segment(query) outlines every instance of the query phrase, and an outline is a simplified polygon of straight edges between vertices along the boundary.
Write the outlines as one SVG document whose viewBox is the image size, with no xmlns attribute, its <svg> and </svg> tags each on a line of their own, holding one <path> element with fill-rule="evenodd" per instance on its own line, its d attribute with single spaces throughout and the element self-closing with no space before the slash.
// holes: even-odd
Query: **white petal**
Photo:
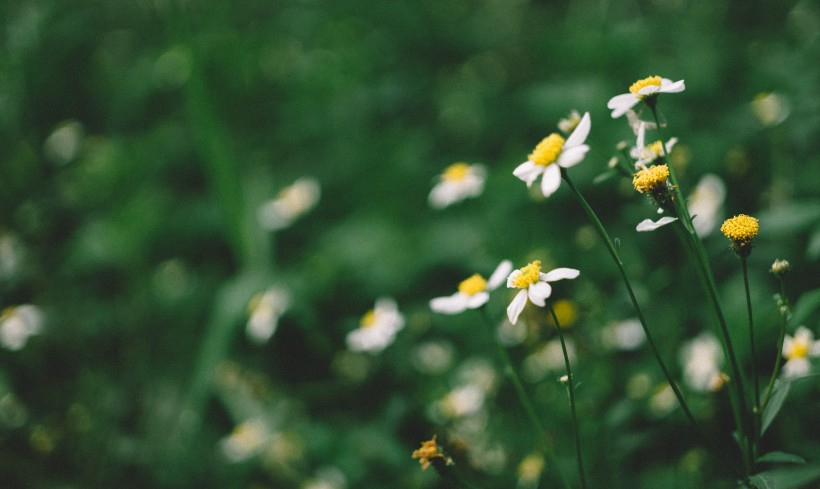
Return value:
<svg viewBox="0 0 820 489">
<path fill-rule="evenodd" d="M 430 302 L 431 309 L 435 312 L 443 314 L 458 314 L 465 311 L 467 308 L 467 304 L 468 296 L 461 293 L 457 293 L 451 296 L 434 298 Z"/>
<path fill-rule="evenodd" d="M 591 121 L 588 111 L 581 119 L 575 129 L 565 142 L 564 148 L 571 148 L 580 145 L 584 143 L 590 131 L 591 125 Z"/>
<path fill-rule="evenodd" d="M 677 93 L 681 92 L 685 90 L 685 85 L 684 80 L 680 80 L 676 82 L 672 82 L 671 80 L 667 79 L 663 79 L 661 87 L 659 92 L 666 93 Z"/>
<path fill-rule="evenodd" d="M 545 168 L 541 184 L 541 189 L 544 197 L 549 197 L 559 188 L 561 181 L 560 167 L 552 163 Z"/>
<path fill-rule="evenodd" d="M 640 102 L 639 98 L 633 94 L 629 93 L 620 95 L 614 97 L 608 102 L 607 107 L 613 110 L 611 116 L 613 118 L 617 118 L 623 115 L 633 107 Z"/>
<path fill-rule="evenodd" d="M 542 274 L 542 279 L 546 281 L 551 282 L 563 279 L 574 279 L 578 277 L 580 273 L 580 271 L 576 269 L 566 268 L 557 268 L 545 274 Z"/>
<path fill-rule="evenodd" d="M 640 121 L 638 125 L 638 133 L 636 143 L 636 147 L 640 156 L 641 151 L 645 146 L 645 142 L 646 122 Z"/>
<path fill-rule="evenodd" d="M 667 216 L 662 218 L 655 222 L 650 219 L 646 219 L 642 221 L 637 225 L 636 230 L 640 232 L 652 231 L 669 223 L 676 221 L 678 219 L 671 217 Z"/>
<path fill-rule="evenodd" d="M 487 303 L 490 297 L 488 292 L 483 291 L 470 296 L 468 296 L 466 302 L 466 307 L 469 309 L 475 309 L 480 307 Z"/>
<path fill-rule="evenodd" d="M 551 295 L 551 287 L 548 283 L 544 282 L 537 282 L 527 289 L 529 300 L 539 307 L 545 307 L 545 299 Z"/>
<path fill-rule="evenodd" d="M 529 160 L 519 165 L 513 172 L 513 175 L 526 182 L 528 187 L 534 182 L 543 171 L 544 167 L 543 166 L 534 164 L 533 162 Z"/>
<path fill-rule="evenodd" d="M 429 195 L 428 201 L 432 208 L 442 209 L 454 202 L 454 197 L 450 187 L 446 182 L 440 182 L 434 186 Z"/>
<path fill-rule="evenodd" d="M 569 168 L 583 161 L 586 154 L 590 149 L 588 145 L 581 145 L 569 149 L 562 152 L 557 160 L 557 164 L 561 167 L 565 168 Z"/>
<path fill-rule="evenodd" d="M 508 260 L 503 260 L 498 266 L 487 281 L 486 290 L 494 290 L 504 283 L 505 280 L 511 272 L 513 268 L 512 262 Z"/>
<path fill-rule="evenodd" d="M 517 321 L 520 314 L 522 312 L 527 301 L 527 291 L 523 289 L 518 292 L 513 300 L 510 304 L 507 309 L 507 313 L 509 321 L 514 325 Z"/>
</svg>

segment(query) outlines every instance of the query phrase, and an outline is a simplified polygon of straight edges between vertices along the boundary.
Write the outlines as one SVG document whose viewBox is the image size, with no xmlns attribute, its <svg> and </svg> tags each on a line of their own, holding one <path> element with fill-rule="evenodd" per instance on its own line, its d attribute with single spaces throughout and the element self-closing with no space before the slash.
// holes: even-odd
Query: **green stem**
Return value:
<svg viewBox="0 0 820 489">
<path fill-rule="evenodd" d="M 576 409 L 574 394 L 574 381 L 567 349 L 562 330 L 556 314 L 552 306 L 548 303 L 546 303 L 556 327 L 560 341 L 564 358 L 567 375 L 567 380 L 566 384 L 571 410 L 572 419 L 576 450 L 576 455 L 580 481 L 582 489 L 586 489 L 586 481 L 583 466 L 583 458 Z"/>
<path fill-rule="evenodd" d="M 494 343 L 497 347 L 497 350 L 503 366 L 504 373 L 512 383 L 519 399 L 533 426 L 538 434 L 537 439 L 538 444 L 543 452 L 548 456 L 552 464 L 558 472 L 562 480 L 564 487 L 568 489 L 571 487 L 563 471 L 558 463 L 552 447 L 547 443 L 545 438 L 546 430 L 537 415 L 533 403 L 528 395 L 507 351 L 502 344 L 495 340 L 494 324 L 485 307 L 481 307 L 482 314 L 485 320 Z"/>
<path fill-rule="evenodd" d="M 760 396 L 758 382 L 757 372 L 755 364 L 756 355 L 756 351 L 753 322 L 752 306 L 748 276 L 747 256 L 742 256 L 741 258 L 749 323 L 749 335 L 752 363 L 752 379 L 754 394 L 754 398 L 752 426 L 752 444 L 753 460 L 757 458 L 757 447 L 759 440 L 760 412 Z"/>
<path fill-rule="evenodd" d="M 692 219 L 684 200 L 661 132 L 661 127 L 655 104 L 650 105 L 660 138 L 663 155 L 669 171 L 669 179 L 672 186 L 673 202 L 679 221 L 685 232 L 685 238 L 694 253 L 696 263 L 710 302 L 713 307 L 713 312 L 718 322 L 723 340 L 723 348 L 730 362 L 737 405 L 734 409 L 738 434 L 744 438 L 745 444 L 741 442 L 741 450 L 744 454 L 745 475 L 749 475 L 753 461 L 749 440 L 749 434 L 752 430 L 749 424 L 743 384 L 742 372 L 739 367 L 727 325 L 718 299 L 717 288 L 705 251 L 692 223 Z"/>
<path fill-rule="evenodd" d="M 782 277 L 778 276 L 778 280 L 780 285 L 780 302 L 778 306 L 781 316 L 780 329 L 777 344 L 776 359 L 774 368 L 767 387 L 763 402 L 760 408 L 761 413 L 766 408 L 772 394 L 775 382 L 779 373 L 782 360 L 782 354 L 783 346 L 788 320 L 788 302 L 785 293 L 785 284 Z"/>
</svg>

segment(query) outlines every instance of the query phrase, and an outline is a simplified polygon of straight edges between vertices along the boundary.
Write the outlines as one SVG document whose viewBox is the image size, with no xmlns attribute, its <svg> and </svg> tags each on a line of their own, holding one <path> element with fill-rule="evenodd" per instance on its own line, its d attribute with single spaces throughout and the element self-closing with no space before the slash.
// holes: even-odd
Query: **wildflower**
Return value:
<svg viewBox="0 0 820 489">
<path fill-rule="evenodd" d="M 249 318 L 246 327 L 246 335 L 253 341 L 258 344 L 263 344 L 268 341 L 275 331 L 278 325 L 278 321 L 288 308 L 290 304 L 290 295 L 287 290 L 280 287 L 271 287 L 271 288 L 254 296 L 249 303 Z"/>
<path fill-rule="evenodd" d="M 793 378 L 807 375 L 811 369 L 809 358 L 820 356 L 820 341 L 815 341 L 813 332 L 804 326 L 799 326 L 795 332 L 794 336 L 785 336 L 783 344 L 782 353 L 787 362 L 783 366 L 783 376 L 786 378 Z"/>
<path fill-rule="evenodd" d="M 702 238 L 708 236 L 714 229 L 720 217 L 722 207 L 726 193 L 724 182 L 718 176 L 711 174 L 705 174 L 698 183 L 689 198 L 688 205 L 689 212 L 693 219 L 693 225 L 698 236 Z"/>
<path fill-rule="evenodd" d="M 487 281 L 481 275 L 475 274 L 461 282 L 456 293 L 450 296 L 434 298 L 430 302 L 430 306 L 433 311 L 444 314 L 458 314 L 468 309 L 475 309 L 484 305 L 489 299 L 489 292 L 499 287 L 512 270 L 512 263 L 505 259 L 498 266 Z"/>
<path fill-rule="evenodd" d="M 772 265 L 770 270 L 774 275 L 778 276 L 782 276 L 789 272 L 791 269 L 790 263 L 786 260 L 776 259 Z"/>
<path fill-rule="evenodd" d="M 563 354 L 563 350 L 559 339 L 552 339 L 539 347 L 525 358 L 522 364 L 522 373 L 530 382 L 538 382 L 544 379 L 548 373 L 559 371 L 565 371 L 566 366 Z M 575 343 L 571 338 L 565 338 L 565 344 L 567 349 L 567 353 L 571 363 L 575 363 L 576 353 Z"/>
<path fill-rule="evenodd" d="M 601 331 L 601 339 L 605 346 L 614 349 L 626 351 L 633 351 L 638 349 L 646 340 L 646 336 L 642 326 L 639 320 L 633 318 L 608 325 Z"/>
<path fill-rule="evenodd" d="M 0 345 L 10 350 L 16 351 L 22 349 L 25 345 L 30 337 L 41 333 L 43 328 L 44 316 L 39 307 L 28 304 L 6 308 L 0 316 Z"/>
<path fill-rule="evenodd" d="M 541 183 L 541 190 L 544 196 L 548 197 L 554 193 L 560 185 L 561 177 L 561 168 L 569 168 L 581 162 L 589 149 L 588 145 L 584 144 L 591 127 L 590 113 L 585 113 L 575 129 L 566 140 L 557 133 L 552 133 L 541 141 L 529 156 L 528 160 L 517 167 L 513 172 L 514 176 L 522 180 L 530 187 L 534 181 L 543 175 Z"/>
<path fill-rule="evenodd" d="M 677 218 L 666 216 L 656 221 L 652 221 L 651 219 L 646 219 L 640 222 L 636 227 L 636 231 L 640 232 L 644 232 L 653 231 L 665 225 L 677 220 Z"/>
<path fill-rule="evenodd" d="M 565 118 L 560 119 L 557 125 L 560 131 L 566 134 L 570 134 L 577 127 L 581 120 L 581 116 L 579 112 L 575 110 L 572 110 L 569 115 Z"/>
<path fill-rule="evenodd" d="M 791 109 L 790 104 L 787 98 L 776 93 L 761 93 L 756 95 L 750 105 L 752 113 L 758 121 L 764 126 L 769 127 L 774 126 L 784 121 L 790 113 Z"/>
<path fill-rule="evenodd" d="M 271 434 L 270 429 L 267 423 L 260 419 L 253 419 L 244 421 L 236 426 L 231 433 L 220 442 L 220 446 L 223 454 L 227 459 L 233 462 L 240 462 L 249 458 L 259 453 L 270 439 Z"/>
<path fill-rule="evenodd" d="M 280 191 L 276 198 L 262 204 L 257 210 L 257 220 L 262 228 L 273 231 L 288 227 L 297 219 L 312 209 L 320 199 L 320 187 L 318 181 L 312 178 L 302 178 Z"/>
<path fill-rule="evenodd" d="M 476 197 L 482 193 L 486 178 L 486 171 L 484 166 L 476 164 L 472 165 L 463 162 L 459 162 L 448 166 L 439 177 L 439 181 L 433 188 L 429 195 L 429 203 L 433 208 L 441 209 L 470 197 Z"/>
<path fill-rule="evenodd" d="M 419 463 L 421 464 L 422 470 L 425 470 L 437 460 L 445 461 L 445 465 L 452 465 L 452 460 L 448 458 L 445 458 L 444 454 L 440 451 L 436 441 L 436 435 L 434 435 L 432 439 L 422 442 L 421 447 L 418 449 L 412 452 L 412 458 L 419 459 Z"/>
<path fill-rule="evenodd" d="M 555 269 L 545 274 L 541 272 L 541 260 L 535 260 L 524 267 L 513 271 L 507 279 L 507 287 L 521 289 L 507 308 L 508 318 L 514 325 L 528 300 L 540 307 L 545 307 L 545 301 L 551 294 L 552 289 L 548 282 L 564 279 L 575 279 L 580 273 L 577 269 L 563 268 Z"/>
<path fill-rule="evenodd" d="M 723 361 L 723 351 L 717 339 L 711 333 L 702 333 L 688 342 L 681 348 L 680 360 L 684 370 L 683 374 L 684 382 L 692 389 L 699 392 L 708 392 L 718 390 L 723 383 L 720 367 Z"/>
<path fill-rule="evenodd" d="M 394 300 L 387 298 L 381 298 L 376 301 L 374 309 L 367 312 L 360 320 L 360 327 L 348 333 L 346 340 L 349 349 L 355 351 L 380 352 L 394 341 L 397 332 L 403 328 L 405 323 L 405 318 L 399 311 Z"/>
<path fill-rule="evenodd" d="M 519 464 L 517 468 L 518 479 L 517 488 L 537 488 L 539 480 L 544 469 L 545 463 L 544 457 L 536 452 L 533 452 L 525 457 Z"/>
<path fill-rule="evenodd" d="M 752 243 L 753 239 L 758 235 L 759 229 L 759 224 L 758 219 L 742 214 L 724 221 L 720 229 L 723 234 L 732 241 L 731 247 L 738 256 L 745 257 L 751 253 Z"/>
<path fill-rule="evenodd" d="M 629 93 L 618 95 L 612 98 L 608 102 L 607 107 L 613 110 L 611 115 L 613 119 L 621 116 L 631 109 L 640 102 L 644 101 L 648 106 L 653 107 L 656 102 L 657 96 L 661 93 L 676 93 L 684 91 L 685 87 L 684 80 L 673 82 L 669 79 L 663 78 L 659 76 L 652 76 L 637 81 L 630 86 Z"/>
<path fill-rule="evenodd" d="M 633 175 L 633 185 L 636 190 L 643 194 L 648 194 L 653 197 L 656 201 L 665 201 L 665 197 L 667 189 L 667 180 L 669 177 L 669 170 L 667 164 L 662 164 L 643 168 Z"/>
<path fill-rule="evenodd" d="M 635 161 L 636 168 L 640 168 L 659 161 L 663 158 L 665 152 L 668 154 L 677 143 L 677 138 L 671 138 L 666 142 L 664 151 L 664 143 L 658 140 L 647 145 L 645 142 L 645 133 L 647 124 L 644 122 L 640 122 L 639 127 L 638 134 L 635 147 L 631 148 L 630 155 Z"/>
</svg>

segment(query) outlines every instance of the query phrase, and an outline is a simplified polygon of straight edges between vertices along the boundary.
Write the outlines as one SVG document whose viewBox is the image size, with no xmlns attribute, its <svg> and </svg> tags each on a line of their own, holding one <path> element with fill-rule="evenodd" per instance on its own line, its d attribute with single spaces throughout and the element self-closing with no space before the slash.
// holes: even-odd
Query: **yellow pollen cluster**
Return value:
<svg viewBox="0 0 820 489">
<path fill-rule="evenodd" d="M 661 86 L 662 78 L 659 76 L 651 76 L 644 79 L 637 81 L 630 86 L 629 90 L 632 94 L 640 96 L 639 91 L 644 88 L 648 86 Z"/>
<path fill-rule="evenodd" d="M 669 176 L 669 170 L 666 164 L 662 165 L 655 165 L 641 170 L 633 176 L 633 185 L 636 190 L 642 194 L 649 193 L 655 190 L 661 189 L 664 187 Z"/>
<path fill-rule="evenodd" d="M 529 160 L 537 165 L 546 166 L 555 162 L 562 151 L 565 140 L 563 137 L 556 133 L 552 133 L 540 142 L 529 156 Z"/>
<path fill-rule="evenodd" d="M 469 175 L 470 171 L 470 165 L 466 163 L 462 162 L 458 162 L 451 165 L 445 169 L 442 175 L 442 179 L 446 181 L 460 181 L 465 179 Z"/>
<path fill-rule="evenodd" d="M 376 317 L 375 310 L 370 310 L 361 318 L 360 323 L 360 328 L 365 328 L 372 327 L 376 321 Z"/>
<path fill-rule="evenodd" d="M 461 282 L 458 287 L 459 292 L 467 295 L 472 296 L 476 294 L 485 290 L 487 282 L 480 274 L 475 274 Z"/>
<path fill-rule="evenodd" d="M 662 141 L 658 140 L 648 145 L 646 148 L 650 151 L 655 155 L 660 156 L 663 154 L 663 145 Z"/>
<path fill-rule="evenodd" d="M 758 235 L 759 227 L 758 219 L 742 214 L 726 220 L 720 228 L 721 232 L 728 238 L 736 242 L 749 242 Z"/>
<path fill-rule="evenodd" d="M 432 439 L 422 442 L 422 447 L 412 452 L 412 458 L 418 459 L 422 467 L 422 470 L 426 470 L 431 464 L 431 459 L 436 458 L 444 458 L 444 456 L 438 449 L 435 435 Z"/>
<path fill-rule="evenodd" d="M 519 270 L 520 274 L 513 278 L 511 282 L 514 287 L 521 289 L 527 288 L 539 281 L 541 270 L 541 264 L 540 260 L 535 260 Z"/>
</svg>

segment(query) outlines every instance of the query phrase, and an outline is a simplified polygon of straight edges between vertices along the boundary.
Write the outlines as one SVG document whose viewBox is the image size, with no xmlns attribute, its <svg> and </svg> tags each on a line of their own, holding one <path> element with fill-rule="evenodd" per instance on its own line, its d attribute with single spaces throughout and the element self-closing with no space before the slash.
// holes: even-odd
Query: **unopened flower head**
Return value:
<svg viewBox="0 0 820 489">
<path fill-rule="evenodd" d="M 405 318 L 399 311 L 395 301 L 389 298 L 381 298 L 376 301 L 375 307 L 369 311 L 361 318 L 359 327 L 348 333 L 346 340 L 349 349 L 355 351 L 365 351 L 375 353 L 379 352 L 394 342 L 396 334 L 405 326 Z"/>
<path fill-rule="evenodd" d="M 732 241 L 731 247 L 739 256 L 744 257 L 748 256 L 751 252 L 752 242 L 759 232 L 759 224 L 758 219 L 744 214 L 740 214 L 725 221 L 720 229 L 723 234 Z"/>
<path fill-rule="evenodd" d="M 804 326 L 799 326 L 795 332 L 794 336 L 787 335 L 784 339 L 782 351 L 783 356 L 786 360 L 782 370 L 783 376 L 787 378 L 793 378 L 803 376 L 809 374 L 811 370 L 811 364 L 809 358 L 820 356 L 820 341 L 815 341 L 813 332 Z"/>
<path fill-rule="evenodd" d="M 433 208 L 441 209 L 470 197 L 475 197 L 483 193 L 486 177 L 486 170 L 483 165 L 475 164 L 471 165 L 464 162 L 458 162 L 447 167 L 439 177 L 429 195 L 428 201 Z"/>
<path fill-rule="evenodd" d="M 513 172 L 514 176 L 525 182 L 529 188 L 541 176 L 541 191 L 546 198 L 550 196 L 560 187 L 561 177 L 561 168 L 569 168 L 581 162 L 590 147 L 584 143 L 589 133 L 591 126 L 591 121 L 589 113 L 585 113 L 573 131 L 566 140 L 557 133 L 552 133 L 541 141 L 529 156 L 528 160 L 517 167 Z"/>
<path fill-rule="evenodd" d="M 426 470 L 431 464 L 442 462 L 446 465 L 452 465 L 453 461 L 444 455 L 437 444 L 435 434 L 432 439 L 422 442 L 421 446 L 419 449 L 412 451 L 412 458 L 419 460 L 422 470 Z"/>
<path fill-rule="evenodd" d="M 475 274 L 461 282 L 456 293 L 450 296 L 434 298 L 430 302 L 430 306 L 433 311 L 444 314 L 458 314 L 468 309 L 475 309 L 484 305 L 489 299 L 489 292 L 496 289 L 501 285 L 512 270 L 512 263 L 506 259 L 500 263 L 487 281 L 479 274 Z"/>
<path fill-rule="evenodd" d="M 552 289 L 549 282 L 565 279 L 575 279 L 580 273 L 577 269 L 563 268 L 555 269 L 545 274 L 541 272 L 541 263 L 538 259 L 520 269 L 514 270 L 507 279 L 507 287 L 520 289 L 507 309 L 508 317 L 511 323 L 515 324 L 528 300 L 540 307 L 545 307 L 547 298 L 551 295 Z"/>
<path fill-rule="evenodd" d="M 782 276 L 788 273 L 791 269 L 790 263 L 786 260 L 776 259 L 772 265 L 770 272 L 777 276 Z"/>
<path fill-rule="evenodd" d="M 277 197 L 260 205 L 257 211 L 257 218 L 261 227 L 268 230 L 278 230 L 288 227 L 297 219 L 309 211 L 318 203 L 320 196 L 320 187 L 318 181 L 312 178 L 302 178 L 280 191 Z"/>
<path fill-rule="evenodd" d="M 657 96 L 662 93 L 677 93 L 685 90 L 684 80 L 680 80 L 675 82 L 669 79 L 658 76 L 651 76 L 637 81 L 630 86 L 628 93 L 615 96 L 608 101 L 607 107 L 612 110 L 612 117 L 617 118 L 621 116 L 631 109 L 641 101 L 645 102 L 648 106 L 653 107 L 657 100 Z"/>
</svg>

